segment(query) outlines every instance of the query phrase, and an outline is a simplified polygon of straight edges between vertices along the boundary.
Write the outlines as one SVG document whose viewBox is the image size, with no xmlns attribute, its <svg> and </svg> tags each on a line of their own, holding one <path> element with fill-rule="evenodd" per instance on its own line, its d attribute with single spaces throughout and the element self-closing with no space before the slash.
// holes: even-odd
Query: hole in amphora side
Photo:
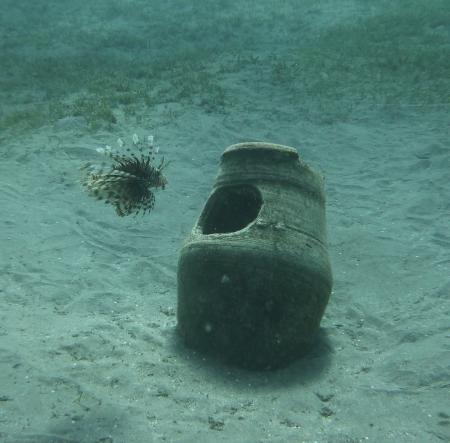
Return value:
<svg viewBox="0 0 450 443">
<path fill-rule="evenodd" d="M 207 202 L 199 220 L 199 225 L 204 235 L 223 233 L 229 233 L 241 230 L 255 220 L 258 215 L 262 205 L 262 198 L 259 190 L 255 187 L 247 185 L 235 185 L 220 187 L 214 192 Z"/>
</svg>

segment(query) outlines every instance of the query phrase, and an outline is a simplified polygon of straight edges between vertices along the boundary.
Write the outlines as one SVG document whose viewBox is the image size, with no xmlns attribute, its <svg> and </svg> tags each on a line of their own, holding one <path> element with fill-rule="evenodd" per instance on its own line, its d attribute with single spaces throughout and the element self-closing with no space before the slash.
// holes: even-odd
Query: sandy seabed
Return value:
<svg viewBox="0 0 450 443">
<path fill-rule="evenodd" d="M 80 129 L 76 121 L 67 121 L 3 143 L 1 169 L 2 182 L 0 370 L 0 433 L 3 442 L 78 442 L 211 441 L 274 442 L 445 441 L 448 429 L 448 325 L 450 280 L 449 187 L 450 153 L 446 115 L 404 115 L 392 121 L 388 116 L 368 121 L 320 126 L 273 116 L 269 126 L 277 132 L 259 129 L 267 125 L 267 116 L 241 114 L 238 110 L 227 116 L 207 116 L 192 108 L 172 127 L 161 127 L 156 135 L 163 155 L 174 160 L 168 171 L 169 187 L 158 193 L 155 210 L 144 218 L 118 218 L 112 209 L 86 197 L 78 183 L 79 165 L 98 156 L 95 149 L 110 141 L 111 134 L 91 134 Z M 179 247 L 194 223 L 208 195 L 222 150 L 233 142 L 260 139 L 296 146 L 307 163 L 324 171 L 327 180 L 329 241 L 335 281 L 332 297 L 322 324 L 329 346 L 289 367 L 275 372 L 252 373 L 211 362 L 183 348 L 176 337 L 176 266 Z M 123 125 L 120 132 L 130 135 L 136 128 Z"/>
</svg>

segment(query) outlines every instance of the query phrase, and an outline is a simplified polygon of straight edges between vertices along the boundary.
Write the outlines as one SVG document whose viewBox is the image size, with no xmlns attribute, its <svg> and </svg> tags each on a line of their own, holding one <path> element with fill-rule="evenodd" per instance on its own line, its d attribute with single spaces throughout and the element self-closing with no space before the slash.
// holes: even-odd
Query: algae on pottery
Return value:
<svg viewBox="0 0 450 443">
<path fill-rule="evenodd" d="M 246 368 L 267 369 L 285 366 L 309 350 L 318 331 L 332 288 L 332 274 L 326 245 L 325 202 L 322 177 L 306 165 L 299 157 L 295 148 L 266 143 L 243 143 L 230 146 L 222 155 L 220 169 L 212 191 L 197 222 L 181 249 L 178 270 L 178 331 L 187 346 L 222 357 L 227 361 Z"/>
</svg>

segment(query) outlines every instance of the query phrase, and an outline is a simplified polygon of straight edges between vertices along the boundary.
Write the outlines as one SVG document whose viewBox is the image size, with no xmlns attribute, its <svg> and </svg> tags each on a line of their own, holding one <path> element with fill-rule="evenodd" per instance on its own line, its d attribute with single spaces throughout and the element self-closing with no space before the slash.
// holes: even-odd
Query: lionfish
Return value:
<svg viewBox="0 0 450 443">
<path fill-rule="evenodd" d="M 81 180 L 82 185 L 91 196 L 115 207 L 116 213 L 121 217 L 133 214 L 138 215 L 141 211 L 143 215 L 153 209 L 155 201 L 154 189 L 164 189 L 168 181 L 162 173 L 168 163 L 162 159 L 157 167 L 154 163 L 156 150 L 153 141 L 153 136 L 148 136 L 144 142 L 135 133 L 132 138 L 133 148 L 138 151 L 135 154 L 130 148 L 126 148 L 127 154 L 114 153 L 110 145 L 96 150 L 112 159 L 112 165 L 106 170 L 90 164 L 84 165 L 81 169 L 86 171 Z M 120 149 L 126 145 L 119 137 L 117 142 Z"/>
</svg>

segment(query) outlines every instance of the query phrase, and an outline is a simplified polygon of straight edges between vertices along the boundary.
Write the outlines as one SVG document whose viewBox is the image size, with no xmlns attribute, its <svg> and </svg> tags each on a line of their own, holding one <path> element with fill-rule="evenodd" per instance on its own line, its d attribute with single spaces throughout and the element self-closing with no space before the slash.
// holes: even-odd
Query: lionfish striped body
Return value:
<svg viewBox="0 0 450 443">
<path fill-rule="evenodd" d="M 148 137 L 146 145 L 134 134 L 133 139 L 133 147 L 138 150 L 138 155 L 131 153 L 127 155 L 114 153 L 110 147 L 102 148 L 97 151 L 107 154 L 113 163 L 108 170 L 98 169 L 88 164 L 82 168 L 89 171 L 82 179 L 82 184 L 90 195 L 96 198 L 114 206 L 119 216 L 135 215 L 148 213 L 153 209 L 155 201 L 154 189 L 165 188 L 167 181 L 162 172 L 166 165 L 163 158 L 158 166 L 154 166 L 154 154 L 153 137 Z M 118 144 L 122 148 L 125 144 L 119 139 Z"/>
</svg>

